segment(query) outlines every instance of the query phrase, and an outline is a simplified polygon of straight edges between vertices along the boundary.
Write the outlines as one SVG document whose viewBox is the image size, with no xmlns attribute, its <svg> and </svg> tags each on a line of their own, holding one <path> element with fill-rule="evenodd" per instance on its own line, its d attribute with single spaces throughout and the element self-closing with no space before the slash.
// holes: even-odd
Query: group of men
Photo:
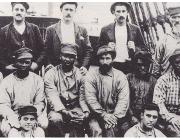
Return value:
<svg viewBox="0 0 180 140">
<path fill-rule="evenodd" d="M 158 44 L 154 60 L 148 51 L 139 27 L 128 22 L 128 15 L 131 10 L 131 5 L 126 2 L 116 2 L 111 5 L 110 11 L 115 17 L 115 22 L 102 28 L 98 44 L 97 55 L 99 66 L 95 67 L 90 67 L 91 56 L 93 51 L 88 34 L 86 29 L 73 22 L 73 17 L 79 4 L 75 2 L 63 2 L 60 7 L 63 17 L 59 22 L 47 28 L 44 42 L 38 27 L 31 23 L 26 22 L 25 18 L 29 5 L 25 2 L 12 2 L 13 22 L 0 29 L 0 69 L 4 78 L 0 84 L 0 128 L 2 136 L 9 137 L 64 137 L 68 132 L 70 137 L 84 137 L 85 133 L 90 137 L 152 137 L 179 136 L 180 132 L 179 86 L 180 68 L 180 46 L 177 41 L 180 33 L 180 8 L 173 8 L 169 9 L 170 17 L 173 29 L 172 34 L 166 34 L 163 41 Z M 37 73 L 44 64 L 46 68 L 44 77 L 40 77 Z M 150 70 L 152 64 L 154 64 L 153 71 L 156 78 L 153 75 Z"/>
</svg>

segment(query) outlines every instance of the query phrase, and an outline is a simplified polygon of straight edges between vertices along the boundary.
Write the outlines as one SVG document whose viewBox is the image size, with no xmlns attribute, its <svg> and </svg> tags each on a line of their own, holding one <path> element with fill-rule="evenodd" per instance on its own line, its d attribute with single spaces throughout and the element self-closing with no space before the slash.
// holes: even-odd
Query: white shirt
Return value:
<svg viewBox="0 0 180 140">
<path fill-rule="evenodd" d="M 74 27 L 74 23 L 73 22 L 69 24 L 64 24 L 66 23 L 62 22 L 61 25 L 62 40 L 62 43 L 70 43 L 74 44 L 75 42 L 75 38 Z"/>
<path fill-rule="evenodd" d="M 116 45 L 116 49 L 115 47 L 116 51 L 116 58 L 113 60 L 116 62 L 125 62 L 129 57 L 127 45 L 127 29 L 126 25 L 120 26 L 116 24 L 115 27 L 115 33 Z"/>
</svg>

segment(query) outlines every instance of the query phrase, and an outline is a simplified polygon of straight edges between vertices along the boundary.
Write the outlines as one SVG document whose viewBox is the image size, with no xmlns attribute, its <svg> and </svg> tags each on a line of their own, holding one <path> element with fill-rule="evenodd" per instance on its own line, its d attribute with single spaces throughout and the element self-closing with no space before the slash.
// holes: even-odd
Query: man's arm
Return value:
<svg viewBox="0 0 180 140">
<path fill-rule="evenodd" d="M 56 79 L 58 75 L 57 74 L 54 69 L 50 69 L 50 70 L 46 72 L 44 79 L 45 87 L 45 92 L 47 99 L 47 100 L 51 107 L 52 106 L 54 110 L 54 111 L 58 112 L 59 111 L 66 109 L 61 101 L 60 97 L 59 96 L 60 93 L 59 93 L 55 84 L 56 84 Z"/>
<path fill-rule="evenodd" d="M 86 100 L 90 108 L 96 113 L 103 117 L 104 117 L 105 114 L 107 114 L 105 110 L 102 107 L 98 101 L 97 97 L 96 93 L 97 95 L 98 90 L 96 86 L 96 82 L 93 76 L 94 75 L 92 75 L 88 73 L 85 80 L 85 94 Z"/>
<path fill-rule="evenodd" d="M 118 91 L 117 95 L 118 93 L 118 99 L 117 104 L 116 106 L 113 114 L 118 118 L 122 118 L 125 117 L 126 114 L 129 106 L 129 85 L 127 79 L 125 75 L 121 75 L 117 78 L 115 79 L 120 79 L 122 80 L 118 80 L 117 93 Z"/>
</svg>

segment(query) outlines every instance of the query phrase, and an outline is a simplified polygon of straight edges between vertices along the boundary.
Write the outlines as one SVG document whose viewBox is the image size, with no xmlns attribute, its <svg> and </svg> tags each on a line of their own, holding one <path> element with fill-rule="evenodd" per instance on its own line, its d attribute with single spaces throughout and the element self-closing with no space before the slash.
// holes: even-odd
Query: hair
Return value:
<svg viewBox="0 0 180 140">
<path fill-rule="evenodd" d="M 156 104 L 152 103 L 148 103 L 149 104 L 145 104 L 143 107 L 141 112 L 144 113 L 145 110 L 156 110 L 159 114 L 159 108 Z"/>
<path fill-rule="evenodd" d="M 71 4 L 75 5 L 76 9 L 78 6 L 77 2 L 65 2 L 60 5 L 60 9 L 62 10 L 63 6 L 66 4 Z"/>
<path fill-rule="evenodd" d="M 101 56 L 104 55 L 110 54 L 113 60 L 115 59 L 116 55 L 116 53 L 114 52 L 107 52 L 103 53 L 99 55 L 98 54 L 98 58 L 99 60 Z"/>
</svg>

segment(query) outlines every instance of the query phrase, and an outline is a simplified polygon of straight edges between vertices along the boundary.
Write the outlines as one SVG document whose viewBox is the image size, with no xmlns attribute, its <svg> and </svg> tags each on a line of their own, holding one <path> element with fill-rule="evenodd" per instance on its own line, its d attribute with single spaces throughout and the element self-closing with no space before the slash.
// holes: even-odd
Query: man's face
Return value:
<svg viewBox="0 0 180 140">
<path fill-rule="evenodd" d="M 148 74 L 149 72 L 150 63 L 146 62 L 148 63 L 145 62 L 141 59 L 137 59 L 136 66 L 138 74 L 141 74 L 139 75 L 144 76 Z"/>
<path fill-rule="evenodd" d="M 174 57 L 172 61 L 172 65 L 174 70 L 175 70 L 176 74 L 180 75 L 180 55 L 178 55 Z"/>
<path fill-rule="evenodd" d="M 18 22 L 20 22 L 24 20 L 25 20 L 26 12 L 26 11 L 25 7 L 21 4 L 15 4 L 13 8 L 12 7 L 12 12 L 14 20 Z"/>
<path fill-rule="evenodd" d="M 111 54 L 107 53 L 108 54 L 104 54 L 99 57 L 100 68 L 101 72 L 105 73 L 110 72 L 108 71 L 112 68 L 112 64 L 113 60 Z"/>
<path fill-rule="evenodd" d="M 155 125 L 158 119 L 158 112 L 155 110 L 145 110 L 144 113 L 141 114 L 141 121 L 143 125 L 146 129 L 152 129 Z"/>
<path fill-rule="evenodd" d="M 72 54 L 63 53 L 62 52 L 61 57 L 62 66 L 69 67 L 73 67 L 76 57 L 76 56 Z"/>
<path fill-rule="evenodd" d="M 21 117 L 19 123 L 20 121 L 20 125 L 25 131 L 29 131 L 32 130 L 35 126 L 36 122 L 37 122 L 35 117 L 32 115 L 25 115 Z"/>
<path fill-rule="evenodd" d="M 32 60 L 29 58 L 23 58 L 21 59 L 17 59 L 15 63 L 15 68 L 16 66 L 17 70 L 22 71 L 29 71 L 32 63 Z"/>
<path fill-rule="evenodd" d="M 177 14 L 170 16 L 170 20 L 173 26 L 173 27 L 180 28 L 180 13 L 178 14 Z"/>
<path fill-rule="evenodd" d="M 63 16 L 64 21 L 68 22 L 73 20 L 73 18 L 76 12 L 76 6 L 73 4 L 66 4 L 62 7 L 61 11 Z"/>
<path fill-rule="evenodd" d="M 114 14 L 116 18 L 116 21 L 120 24 L 121 24 L 125 23 L 127 19 L 128 13 L 127 7 L 123 5 L 121 6 L 117 6 L 119 5 L 115 6 L 115 9 Z"/>
</svg>

